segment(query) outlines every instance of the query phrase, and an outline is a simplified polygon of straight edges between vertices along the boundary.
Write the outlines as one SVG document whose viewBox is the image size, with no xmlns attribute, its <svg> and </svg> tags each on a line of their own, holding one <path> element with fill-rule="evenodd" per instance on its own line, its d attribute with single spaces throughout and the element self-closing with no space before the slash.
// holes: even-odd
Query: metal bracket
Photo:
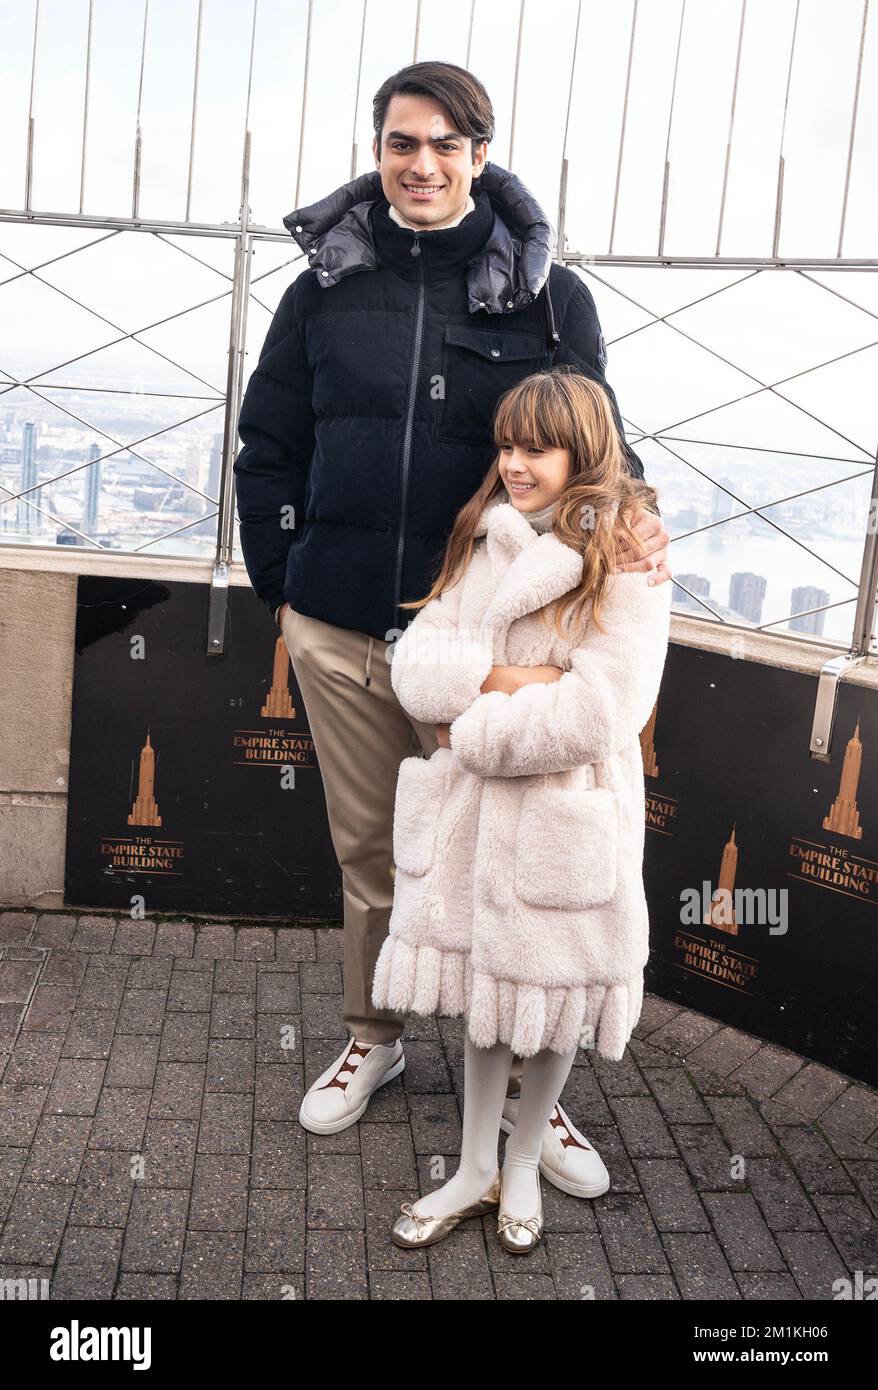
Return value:
<svg viewBox="0 0 878 1390">
<path fill-rule="evenodd" d="M 222 655 L 224 651 L 227 615 L 228 611 L 228 592 L 230 576 L 230 565 L 225 562 L 215 562 L 212 573 L 209 599 L 207 652 L 212 655 Z"/>
<path fill-rule="evenodd" d="M 865 656 L 848 653 L 831 659 L 822 667 L 819 678 L 809 750 L 811 757 L 826 762 L 830 760 L 830 754 L 839 683 L 845 674 L 866 660 Z"/>
</svg>

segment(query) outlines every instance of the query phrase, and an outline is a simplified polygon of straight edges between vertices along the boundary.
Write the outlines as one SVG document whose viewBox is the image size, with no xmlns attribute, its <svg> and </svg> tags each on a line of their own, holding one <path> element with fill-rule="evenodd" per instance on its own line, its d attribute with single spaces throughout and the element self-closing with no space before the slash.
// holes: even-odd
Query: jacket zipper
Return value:
<svg viewBox="0 0 878 1390">
<path fill-rule="evenodd" d="M 396 629 L 401 599 L 403 560 L 405 541 L 405 529 L 411 446 L 417 386 L 422 346 L 425 293 L 425 277 L 423 260 L 419 259 L 418 266 L 419 276 L 418 293 L 406 423 L 401 466 L 401 499 L 394 600 L 391 629 Z M 416 231 L 410 255 L 420 258 L 422 254 L 419 242 L 420 233 Z"/>
</svg>

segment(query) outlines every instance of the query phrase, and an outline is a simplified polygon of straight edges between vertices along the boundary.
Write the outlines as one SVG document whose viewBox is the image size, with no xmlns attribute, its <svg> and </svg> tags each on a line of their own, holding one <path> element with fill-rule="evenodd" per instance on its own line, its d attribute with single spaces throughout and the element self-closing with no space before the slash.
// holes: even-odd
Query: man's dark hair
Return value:
<svg viewBox="0 0 878 1390">
<path fill-rule="evenodd" d="M 456 129 L 465 136 L 470 137 L 473 158 L 478 144 L 493 140 L 495 129 L 492 104 L 482 83 L 468 70 L 447 62 L 425 61 L 402 68 L 383 83 L 373 98 L 373 125 L 380 154 L 382 143 L 382 135 L 388 104 L 395 94 L 430 95 L 447 109 Z"/>
</svg>

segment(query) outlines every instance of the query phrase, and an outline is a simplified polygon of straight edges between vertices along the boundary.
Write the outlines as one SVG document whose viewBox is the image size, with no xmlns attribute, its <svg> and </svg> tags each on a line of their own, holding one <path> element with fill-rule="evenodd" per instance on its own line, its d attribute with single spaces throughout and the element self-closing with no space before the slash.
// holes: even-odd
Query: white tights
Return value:
<svg viewBox="0 0 878 1390">
<path fill-rule="evenodd" d="M 465 1032 L 464 1107 L 461 1159 L 457 1171 L 447 1183 L 417 1201 L 414 1209 L 419 1215 L 446 1216 L 479 1199 L 487 1192 L 497 1174 L 497 1144 L 513 1053 L 508 1046 L 499 1042 L 490 1048 L 478 1048 Z M 564 1087 L 576 1055 L 576 1048 L 563 1055 L 548 1049 L 523 1059 L 518 1119 L 506 1142 L 502 1174 L 504 1208 L 524 1220 L 539 1212 L 539 1162 L 544 1129 Z"/>
</svg>

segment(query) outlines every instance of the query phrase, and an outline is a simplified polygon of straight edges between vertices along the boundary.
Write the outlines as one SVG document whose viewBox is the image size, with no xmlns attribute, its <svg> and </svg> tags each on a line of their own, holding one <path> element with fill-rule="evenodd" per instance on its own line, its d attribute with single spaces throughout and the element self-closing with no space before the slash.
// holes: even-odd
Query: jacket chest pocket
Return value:
<svg viewBox="0 0 878 1390">
<path fill-rule="evenodd" d="M 395 865 L 406 873 L 419 877 L 427 873 L 435 860 L 438 824 L 448 784 L 448 759 L 437 759 L 435 754 L 429 759 L 417 756 L 406 757 L 400 764 L 393 819 L 393 855 Z"/>
<path fill-rule="evenodd" d="M 444 395 L 439 399 L 433 434 L 437 440 L 474 442 L 486 444 L 491 442 L 491 421 L 496 404 L 503 393 L 526 376 L 539 370 L 546 353 L 544 340 L 536 334 L 498 330 L 494 331 L 448 323 L 445 330 L 442 374 Z"/>
<path fill-rule="evenodd" d="M 607 787 L 571 788 L 535 783 L 524 792 L 516 840 L 514 877 L 516 894 L 524 902 L 535 906 L 582 910 L 606 902 L 615 892 L 617 879 L 618 813 L 614 793 Z"/>
</svg>

